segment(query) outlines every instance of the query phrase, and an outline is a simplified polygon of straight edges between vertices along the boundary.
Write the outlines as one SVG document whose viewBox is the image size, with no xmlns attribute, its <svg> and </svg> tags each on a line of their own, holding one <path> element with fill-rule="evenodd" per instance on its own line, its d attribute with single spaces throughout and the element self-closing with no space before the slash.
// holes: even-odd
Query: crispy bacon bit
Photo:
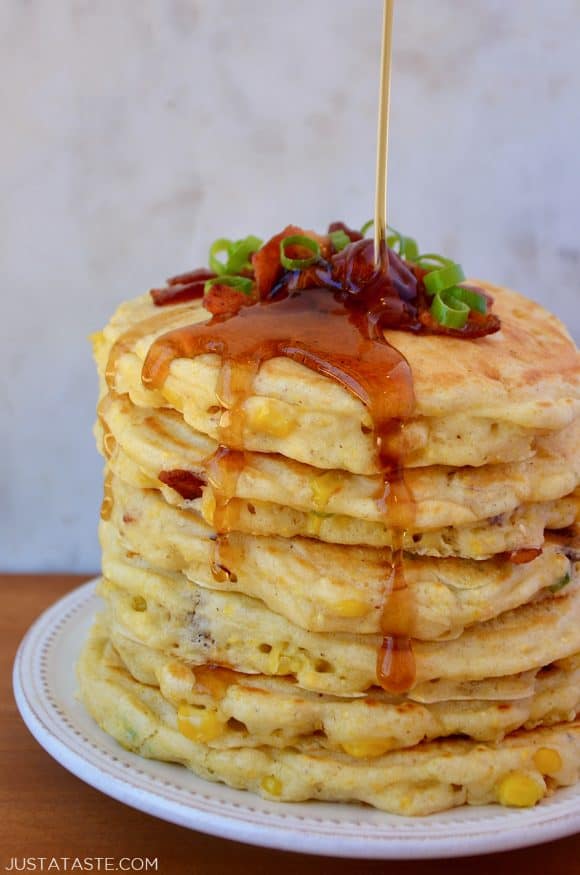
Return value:
<svg viewBox="0 0 580 875">
<path fill-rule="evenodd" d="M 203 479 L 190 471 L 182 469 L 173 469 L 159 472 L 158 479 L 163 483 L 178 492 L 180 496 L 186 500 L 193 500 L 201 497 L 205 483 Z"/>
<path fill-rule="evenodd" d="M 209 279 L 215 277 L 215 273 L 204 268 L 201 268 L 167 279 L 167 286 L 159 289 L 152 289 L 150 293 L 155 306 L 167 306 L 203 298 L 205 282 Z"/>
<path fill-rule="evenodd" d="M 232 316 L 238 313 L 241 308 L 255 304 L 255 298 L 251 295 L 246 294 L 241 291 L 230 286 L 215 283 L 208 291 L 204 298 L 203 305 L 213 316 Z"/>
<path fill-rule="evenodd" d="M 511 563 L 519 565 L 528 563 L 539 557 L 543 552 L 542 548 L 520 548 L 522 549 L 515 550 L 508 553 L 508 559 Z"/>
<path fill-rule="evenodd" d="M 186 302 L 202 298 L 204 293 L 204 281 L 200 281 L 184 285 L 175 285 L 160 289 L 152 289 L 150 293 L 154 303 L 157 307 L 172 305 Z"/>
<path fill-rule="evenodd" d="M 494 313 L 481 314 L 472 310 L 469 314 L 468 320 L 464 327 L 460 329 L 449 328 L 442 325 L 432 316 L 429 310 L 425 310 L 420 313 L 419 318 L 421 323 L 430 333 L 470 339 L 474 339 L 495 333 L 501 329 L 501 323 L 499 317 Z"/>
<path fill-rule="evenodd" d="M 288 225 L 284 230 L 270 238 L 252 257 L 252 263 L 255 273 L 258 297 L 263 298 L 268 294 L 283 271 L 280 259 L 280 243 L 286 236 L 305 233 L 298 226 Z"/>
<path fill-rule="evenodd" d="M 316 241 L 320 246 L 322 256 L 327 257 L 331 251 L 331 244 L 328 236 L 319 234 L 310 230 L 305 230 L 298 226 L 288 225 L 285 229 L 268 240 L 261 249 L 252 256 L 252 263 L 254 267 L 258 296 L 261 300 L 268 295 L 284 271 L 280 261 L 280 244 L 283 239 L 288 236 L 300 235 L 308 237 Z M 287 248 L 288 257 L 301 257 L 305 254 L 312 255 L 309 251 L 305 253 L 299 246 Z"/>
<path fill-rule="evenodd" d="M 200 268 L 171 277 L 167 281 L 168 286 L 180 285 L 187 285 L 201 281 L 205 282 L 206 280 L 214 277 L 215 273 L 206 268 Z"/>
</svg>

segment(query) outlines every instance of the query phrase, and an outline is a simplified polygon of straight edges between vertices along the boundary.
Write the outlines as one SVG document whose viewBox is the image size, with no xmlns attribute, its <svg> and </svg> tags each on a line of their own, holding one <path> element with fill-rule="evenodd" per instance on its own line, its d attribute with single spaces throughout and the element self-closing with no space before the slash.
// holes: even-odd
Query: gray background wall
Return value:
<svg viewBox="0 0 580 875">
<path fill-rule="evenodd" d="M 0 326 L 0 567 L 4 569 L 91 569 L 99 566 L 96 534 L 101 472 L 90 433 L 97 387 L 86 336 L 102 325 L 120 299 L 143 291 L 172 273 L 204 262 L 208 245 L 215 237 L 274 232 L 290 221 L 323 228 L 329 219 L 344 218 L 358 225 L 372 214 L 377 84 L 381 6 L 379 0 L 114 0 L 4 0 L 1 6 L 0 47 L 2 133 L 0 138 L 2 307 Z M 470 273 L 516 287 L 552 307 L 580 336 L 579 0 L 399 0 L 396 16 L 390 169 L 390 214 L 392 223 L 417 237 L 425 249 L 442 251 L 460 260 Z"/>
</svg>

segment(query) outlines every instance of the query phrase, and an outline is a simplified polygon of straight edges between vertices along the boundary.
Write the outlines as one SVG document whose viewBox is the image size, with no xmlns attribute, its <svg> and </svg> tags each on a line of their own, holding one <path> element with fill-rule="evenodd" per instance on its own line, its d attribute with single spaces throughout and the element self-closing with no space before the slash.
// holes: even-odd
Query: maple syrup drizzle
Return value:
<svg viewBox="0 0 580 875">
<path fill-rule="evenodd" d="M 410 688 L 414 680 L 414 658 L 409 634 L 413 620 L 412 601 L 403 570 L 402 532 L 412 521 L 413 501 L 404 480 L 400 452 L 400 434 L 404 421 L 411 416 L 414 408 L 414 395 L 411 371 L 404 357 L 388 343 L 368 336 L 360 312 L 353 311 L 333 290 L 317 288 L 291 292 L 287 297 L 263 300 L 228 317 L 216 316 L 207 322 L 177 328 L 157 338 L 151 346 L 142 370 L 142 382 L 149 390 L 162 387 L 173 360 L 211 353 L 218 355 L 222 362 L 217 391 L 219 400 L 226 410 L 220 424 L 220 446 L 208 464 L 208 479 L 213 488 L 216 500 L 213 522 L 218 535 L 214 543 L 211 563 L 213 572 L 221 581 L 231 572 L 222 554 L 225 544 L 222 533 L 233 526 L 227 511 L 245 463 L 243 448 L 246 400 L 251 393 L 255 378 L 263 362 L 279 356 L 287 357 L 338 382 L 366 406 L 373 420 L 379 461 L 384 477 L 384 485 L 377 499 L 380 507 L 389 512 L 394 522 L 392 560 L 387 570 L 385 596 L 381 624 L 384 637 L 377 659 L 377 679 L 386 690 L 398 693 Z"/>
</svg>

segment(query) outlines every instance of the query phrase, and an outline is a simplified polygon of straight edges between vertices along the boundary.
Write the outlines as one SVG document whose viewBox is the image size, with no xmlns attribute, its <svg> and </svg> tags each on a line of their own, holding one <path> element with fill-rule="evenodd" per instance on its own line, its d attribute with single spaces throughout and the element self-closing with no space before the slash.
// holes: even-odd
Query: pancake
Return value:
<svg viewBox="0 0 580 875">
<path fill-rule="evenodd" d="M 455 464 L 457 444 L 477 442 L 481 465 L 489 460 L 481 438 L 503 425 L 499 443 L 509 443 L 509 426 L 516 426 L 516 442 L 524 429 L 536 432 L 562 429 L 576 418 L 580 410 L 580 384 L 577 350 L 562 324 L 543 308 L 508 289 L 482 284 L 494 297 L 495 308 L 502 321 L 502 332 L 467 343 L 459 338 L 386 332 L 386 339 L 407 358 L 413 374 L 416 403 L 414 419 L 420 420 L 421 426 L 414 435 L 406 422 L 402 448 L 420 465 L 423 447 L 429 447 L 429 464 Z M 244 404 L 244 427 L 240 449 L 279 454 L 322 468 L 339 468 L 363 475 L 377 472 L 376 452 L 369 413 L 360 401 L 336 383 L 289 359 L 275 358 L 262 363 L 251 394 Z M 156 308 L 148 295 L 122 305 L 103 334 L 94 341 L 101 373 L 108 367 L 108 379 L 117 394 L 127 393 L 138 407 L 174 407 L 194 429 L 219 441 L 228 417 L 216 393 L 221 361 L 214 354 L 174 360 L 162 389 L 148 390 L 141 383 L 141 369 L 154 339 L 173 328 L 205 320 L 208 314 L 197 302 L 168 308 Z M 448 420 L 431 441 L 432 420 Z M 472 423 L 484 423 L 483 432 L 476 434 Z M 454 434 L 449 429 L 451 417 L 456 417 Z M 492 453 L 497 460 L 498 448 L 492 440 Z"/>
<path fill-rule="evenodd" d="M 408 528 L 402 532 L 402 546 L 407 553 L 421 556 L 446 557 L 457 556 L 476 559 L 487 559 L 497 554 L 528 548 L 542 548 L 545 529 L 559 530 L 572 526 L 579 516 L 580 492 L 576 492 L 555 500 L 524 504 L 510 512 L 498 514 L 470 525 L 452 526 L 421 532 Z M 348 516 L 317 511 L 304 512 L 278 504 L 233 498 L 220 509 L 219 530 L 223 533 L 235 531 L 252 535 L 312 538 L 334 544 L 380 547 L 393 547 L 393 529 L 384 524 Z M 160 491 L 168 503 L 198 516 L 200 512 L 213 529 L 216 522 L 216 504 L 214 492 L 206 489 L 202 499 L 184 500 L 170 487 L 162 486 Z M 143 490 L 156 489 L 159 484 L 142 473 L 138 467 L 115 454 L 107 463 L 110 482 L 123 482 Z"/>
<path fill-rule="evenodd" d="M 258 537 L 237 533 L 218 537 L 195 513 L 168 506 L 156 490 L 137 490 L 113 479 L 113 508 L 110 521 L 101 523 L 100 536 L 104 554 L 121 559 L 125 550 L 141 558 L 146 564 L 159 571 L 184 572 L 178 586 L 183 605 L 192 601 L 193 584 L 212 589 L 235 591 L 260 599 L 267 607 L 301 627 L 313 631 L 328 632 L 381 633 L 383 599 L 390 581 L 384 569 L 391 560 L 390 551 L 340 546 L 300 538 Z M 524 604 L 567 578 L 574 581 L 580 570 L 569 557 L 568 542 L 549 536 L 539 557 L 522 565 L 505 561 L 504 557 L 483 561 L 453 559 L 408 558 L 405 564 L 406 581 L 412 592 L 414 609 L 410 631 L 413 638 L 428 639 L 457 636 L 467 627 Z"/>
<path fill-rule="evenodd" d="M 305 751 L 298 748 L 237 748 L 220 750 L 190 739 L 179 730 L 177 709 L 154 687 L 136 682 L 101 632 L 92 635 L 82 655 L 78 669 L 81 699 L 98 724 L 124 747 L 146 757 L 181 763 L 206 779 L 251 790 L 269 798 L 287 801 L 318 799 L 337 801 L 361 801 L 392 812 L 410 815 L 423 815 L 459 805 L 499 802 L 518 805 L 518 793 L 537 801 L 555 788 L 577 782 L 580 760 L 580 724 L 571 721 L 554 727 L 518 732 L 495 744 L 456 739 L 420 744 L 408 750 L 394 751 L 372 759 L 352 757 L 343 752 L 331 751 L 314 742 Z"/>
<path fill-rule="evenodd" d="M 179 593 L 180 575 L 162 574 L 141 566 L 137 558 L 118 560 L 104 554 L 100 591 L 107 603 L 111 629 L 138 642 L 195 664 L 214 663 L 248 673 L 294 676 L 302 688 L 344 696 L 362 694 L 376 683 L 376 660 L 381 640 L 380 636 L 311 632 L 301 629 L 268 609 L 259 601 L 234 592 L 221 592 L 195 587 L 185 615 Z M 453 681 L 468 681 L 515 674 L 544 666 L 580 651 L 580 587 L 576 581 L 565 587 L 554 597 L 540 599 L 469 628 L 459 638 L 438 642 L 414 641 L 416 672 L 414 686 L 440 678 Z"/>
<path fill-rule="evenodd" d="M 288 678 L 248 675 L 211 666 L 192 667 L 117 634 L 109 637 L 127 670 L 140 683 L 159 687 L 164 698 L 177 707 L 197 708 L 214 718 L 215 737 L 206 741 L 210 746 L 219 748 L 268 746 L 278 748 L 298 745 L 315 738 L 318 745 L 333 750 L 341 750 L 355 757 L 374 757 L 395 749 L 412 747 L 426 740 L 461 735 L 480 741 L 501 741 L 507 734 L 521 728 L 531 728 L 574 720 L 580 708 L 580 654 L 553 665 L 534 676 L 534 687 L 527 698 L 500 700 L 455 700 L 424 704 L 393 696 L 375 688 L 363 699 L 343 699 L 298 689 Z"/>
<path fill-rule="evenodd" d="M 163 489 L 169 501 L 182 504 L 179 481 L 172 490 L 169 476 L 173 471 L 188 472 L 209 482 L 204 488 L 204 508 L 207 520 L 211 525 L 216 499 L 215 485 L 221 486 L 228 472 L 222 466 L 236 464 L 236 473 L 224 525 L 234 528 L 242 503 L 250 501 L 261 515 L 267 514 L 270 504 L 305 513 L 322 513 L 379 523 L 381 528 L 400 525 L 396 505 L 389 506 L 386 512 L 378 505 L 377 496 L 381 494 L 381 479 L 337 471 L 327 472 L 277 456 L 249 452 L 234 460 L 226 455 L 221 463 L 213 458 L 218 444 L 187 428 L 181 417 L 173 411 L 136 408 L 126 400 L 112 399 L 101 410 L 112 468 L 123 479 L 127 479 L 136 464 L 150 484 Z M 405 479 L 414 501 L 412 532 L 422 532 L 446 527 L 471 525 L 497 515 L 512 512 L 522 504 L 552 501 L 572 493 L 580 482 L 580 458 L 576 450 L 580 443 L 580 422 L 580 418 L 569 427 L 548 437 L 538 438 L 534 454 L 525 461 L 461 469 L 439 466 L 408 470 Z"/>
</svg>

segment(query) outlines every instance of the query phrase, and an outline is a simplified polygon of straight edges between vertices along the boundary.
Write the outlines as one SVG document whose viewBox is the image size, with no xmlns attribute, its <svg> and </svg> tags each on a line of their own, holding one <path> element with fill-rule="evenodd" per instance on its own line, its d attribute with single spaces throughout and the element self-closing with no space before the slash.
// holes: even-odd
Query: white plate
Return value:
<svg viewBox="0 0 580 875">
<path fill-rule="evenodd" d="M 569 835 L 580 830 L 580 787 L 561 790 L 534 809 L 514 810 L 492 806 L 477 808 L 467 807 L 420 819 L 399 817 L 356 805 L 312 803 L 300 804 L 272 803 L 250 794 L 203 781 L 180 766 L 147 760 L 127 752 L 96 726 L 76 698 L 75 662 L 99 604 L 92 581 L 73 591 L 45 612 L 28 631 L 16 656 L 13 679 L 15 695 L 22 717 L 35 738 L 56 760 L 82 780 L 115 799 L 160 818 L 210 834 L 262 846 L 318 854 L 362 858 L 409 859 L 481 854 L 531 845 Z"/>
</svg>

